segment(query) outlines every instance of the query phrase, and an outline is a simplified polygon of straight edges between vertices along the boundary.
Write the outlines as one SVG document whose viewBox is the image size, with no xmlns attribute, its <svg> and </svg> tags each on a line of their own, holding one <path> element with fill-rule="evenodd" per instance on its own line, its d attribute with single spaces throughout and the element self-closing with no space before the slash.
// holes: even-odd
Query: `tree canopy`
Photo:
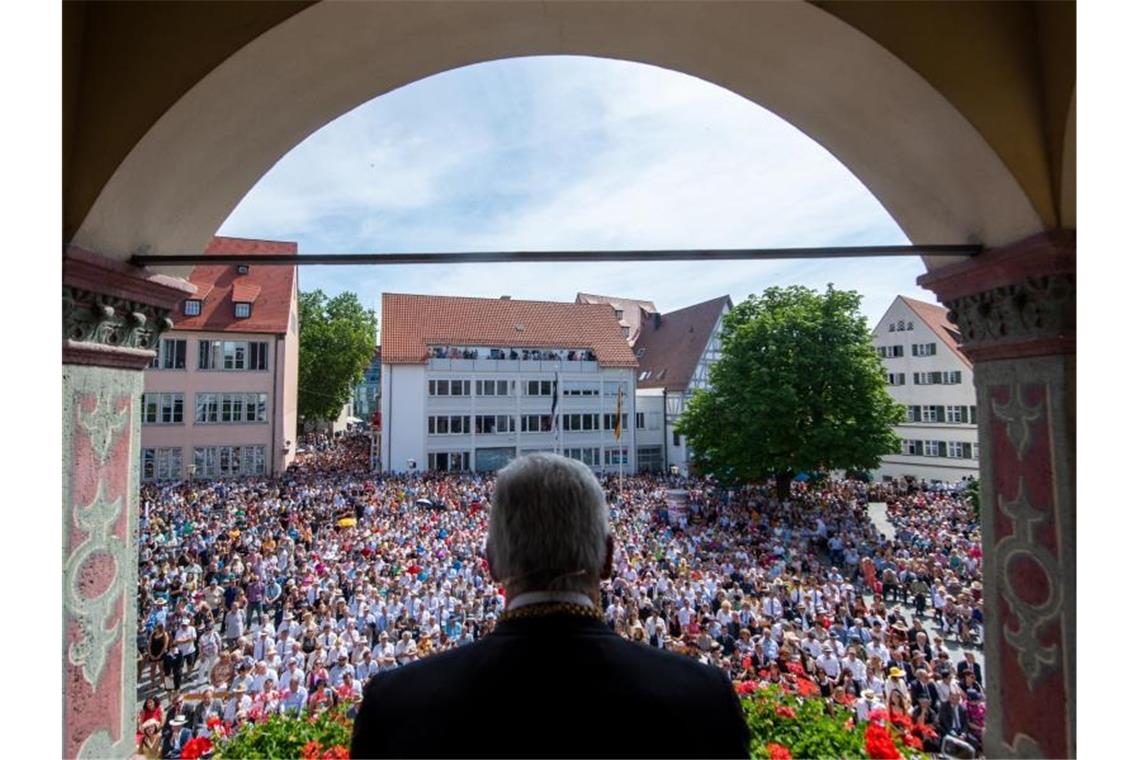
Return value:
<svg viewBox="0 0 1140 760">
<path fill-rule="evenodd" d="M 320 290 L 301 293 L 299 299 L 300 323 L 298 411 L 303 418 L 333 420 L 351 397 L 351 388 L 362 381 L 364 372 L 374 357 L 377 326 L 376 312 L 363 308 L 354 292 L 346 292 L 330 299 Z"/>
<path fill-rule="evenodd" d="M 791 479 L 798 473 L 837 470 L 874 470 L 883 455 L 898 452 L 899 442 L 891 427 L 904 419 L 904 408 L 892 401 L 865 319 L 857 313 L 861 299 L 857 292 L 836 290 L 831 284 L 823 294 L 804 287 L 770 288 L 761 296 L 753 295 L 726 314 L 721 335 L 722 358 L 709 371 L 710 388 L 696 390 L 678 422 L 678 430 L 686 436 L 701 470 L 733 483 L 762 482 L 775 477 L 782 497 L 787 494 Z"/>
</svg>

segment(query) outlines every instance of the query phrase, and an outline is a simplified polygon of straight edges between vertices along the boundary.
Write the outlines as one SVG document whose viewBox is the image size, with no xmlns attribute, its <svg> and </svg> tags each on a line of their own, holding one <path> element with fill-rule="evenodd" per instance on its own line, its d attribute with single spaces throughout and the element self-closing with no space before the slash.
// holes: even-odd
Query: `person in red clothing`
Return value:
<svg viewBox="0 0 1140 760">
<path fill-rule="evenodd" d="M 147 698 L 144 702 L 143 706 L 137 718 L 136 733 L 136 743 L 141 742 L 143 734 L 143 725 L 149 720 L 158 720 L 160 727 L 164 719 L 163 711 L 159 697 L 152 696 Z"/>
</svg>

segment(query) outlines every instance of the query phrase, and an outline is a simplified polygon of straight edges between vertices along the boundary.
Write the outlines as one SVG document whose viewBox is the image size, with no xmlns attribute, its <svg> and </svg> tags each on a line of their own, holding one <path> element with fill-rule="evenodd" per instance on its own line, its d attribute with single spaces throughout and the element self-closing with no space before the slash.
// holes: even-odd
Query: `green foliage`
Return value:
<svg viewBox="0 0 1140 760">
<path fill-rule="evenodd" d="M 695 392 L 677 426 L 687 437 L 702 471 L 729 482 L 761 482 L 773 477 L 784 487 L 796 473 L 877 469 L 881 456 L 898 451 L 899 441 L 891 427 L 904 419 L 905 409 L 891 400 L 866 321 L 857 313 L 861 297 L 853 291 L 839 291 L 830 286 L 824 294 L 800 286 L 767 289 L 762 296 L 753 295 L 726 314 L 721 339 L 722 359 L 710 370 L 710 387 Z"/>
<path fill-rule="evenodd" d="M 374 357 L 377 323 L 375 312 L 364 308 L 354 293 L 346 292 L 330 299 L 320 290 L 301 293 L 299 299 L 300 325 L 298 413 L 304 418 L 334 420 L 351 396 L 351 388 L 362 381 L 364 372 Z"/>
<path fill-rule="evenodd" d="M 310 717 L 297 717 L 277 715 L 270 716 L 263 721 L 248 724 L 220 744 L 214 754 L 214 758 L 300 758 L 313 753 L 304 751 L 311 741 L 319 744 L 323 751 L 338 746 L 348 748 L 351 742 L 352 722 L 346 715 L 346 705 L 342 704 Z"/>
<path fill-rule="evenodd" d="M 768 758 L 767 746 L 774 742 L 788 749 L 794 758 L 867 758 L 862 731 L 848 725 L 850 714 L 846 709 L 832 707 L 835 715 L 828 713 L 829 701 L 818 698 L 799 698 L 775 686 L 761 687 L 753 696 L 742 700 L 745 716 L 751 735 L 751 753 L 754 758 Z M 794 711 L 794 718 L 778 714 L 777 709 Z"/>
<path fill-rule="evenodd" d="M 963 492 L 970 502 L 975 520 L 980 519 L 981 513 L 981 502 L 980 481 L 975 478 L 970 478 Z"/>
</svg>

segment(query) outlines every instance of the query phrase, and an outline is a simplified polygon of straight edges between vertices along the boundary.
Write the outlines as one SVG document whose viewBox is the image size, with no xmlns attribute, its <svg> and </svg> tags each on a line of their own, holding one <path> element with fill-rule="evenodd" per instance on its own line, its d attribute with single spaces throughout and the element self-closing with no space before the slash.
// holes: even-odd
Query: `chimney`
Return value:
<svg viewBox="0 0 1140 760">
<path fill-rule="evenodd" d="M 508 295 L 501 295 L 500 298 L 500 300 L 510 300 L 511 297 Z"/>
<path fill-rule="evenodd" d="M 661 316 L 660 312 L 654 312 L 653 316 L 654 324 L 654 330 L 659 329 L 661 321 Z"/>
</svg>

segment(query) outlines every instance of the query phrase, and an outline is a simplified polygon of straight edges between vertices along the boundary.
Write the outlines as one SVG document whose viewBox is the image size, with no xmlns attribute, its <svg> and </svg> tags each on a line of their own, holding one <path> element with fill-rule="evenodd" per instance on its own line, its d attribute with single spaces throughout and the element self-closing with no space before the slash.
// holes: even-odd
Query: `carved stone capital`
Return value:
<svg viewBox="0 0 1140 760">
<path fill-rule="evenodd" d="M 74 248 L 68 250 L 64 259 L 64 279 L 62 293 L 64 363 L 138 369 L 144 369 L 153 358 L 160 334 L 173 326 L 169 315 L 178 302 L 195 291 L 194 286 L 180 280 L 133 267 Z"/>
<path fill-rule="evenodd" d="M 948 316 L 960 329 L 963 350 L 973 362 L 1033 356 L 1076 353 L 1076 283 L 1075 234 L 1065 231 L 1054 231 L 1032 237 L 1001 249 L 991 249 L 973 259 L 931 271 L 918 279 L 918 284 L 933 291 L 950 312 Z"/>
</svg>

